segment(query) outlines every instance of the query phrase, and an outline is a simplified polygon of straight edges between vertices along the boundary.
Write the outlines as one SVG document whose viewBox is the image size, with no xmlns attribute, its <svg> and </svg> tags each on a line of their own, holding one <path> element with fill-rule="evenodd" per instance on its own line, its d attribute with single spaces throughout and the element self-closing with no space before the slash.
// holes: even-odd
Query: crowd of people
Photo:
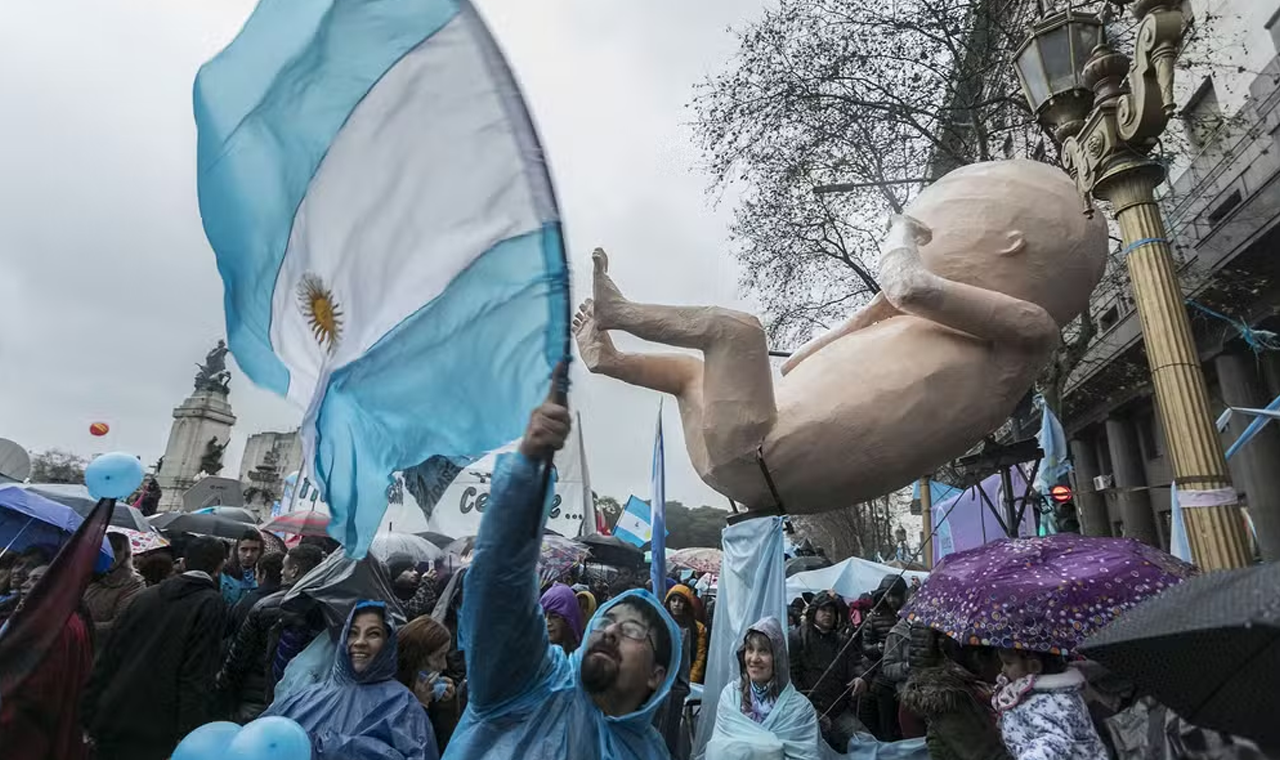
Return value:
<svg viewBox="0 0 1280 760">
<path fill-rule="evenodd" d="M 506 760 L 510 758 L 689 758 L 693 742 L 691 696 L 706 679 L 714 608 L 709 579 L 685 574 L 653 592 L 626 575 L 611 584 L 578 573 L 547 584 L 538 583 L 539 538 L 545 526 L 542 470 L 569 433 L 568 411 L 550 400 L 534 412 L 518 452 L 497 474 L 470 565 L 451 573 L 395 556 L 378 565 L 387 595 L 353 601 L 340 627 L 314 606 L 290 604 L 290 591 L 339 547 L 327 539 L 304 539 L 284 553 L 265 552 L 263 535 L 249 527 L 235 543 L 201 535 L 176 542 L 139 572 L 125 536 L 109 533 L 115 561 L 90 584 L 50 652 L 13 698 L 0 705 L 0 746 L 12 760 L 163 760 L 195 728 L 218 719 L 244 724 L 265 716 L 289 717 L 307 732 L 318 760 Z M 921 740 L 932 760 L 1129 760 L 1103 722 L 1124 705 L 1101 698 L 1097 681 L 1064 655 L 971 645 L 909 621 L 900 614 L 919 584 L 892 573 L 856 600 L 827 591 L 795 599 L 784 622 L 769 616 L 752 624 L 737 644 L 737 675 L 722 688 L 712 720 L 706 758 L 818 758 L 849 750 L 851 743 Z M 50 565 L 49 551 L 31 549 L 0 557 L 0 622 L 20 607 Z M 296 675 L 318 643 L 326 659 L 312 678 Z"/>
</svg>

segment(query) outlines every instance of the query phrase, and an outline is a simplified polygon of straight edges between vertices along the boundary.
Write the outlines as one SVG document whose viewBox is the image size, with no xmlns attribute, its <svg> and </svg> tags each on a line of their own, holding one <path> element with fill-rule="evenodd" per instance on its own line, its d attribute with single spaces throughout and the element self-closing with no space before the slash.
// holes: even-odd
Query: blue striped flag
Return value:
<svg viewBox="0 0 1280 760">
<path fill-rule="evenodd" d="M 649 542 L 652 535 L 652 514 L 649 504 L 635 496 L 631 496 L 626 504 L 623 512 L 619 517 L 614 527 L 613 536 L 639 547 Z"/>
<path fill-rule="evenodd" d="M 239 365 L 253 381 L 303 406 L 304 464 L 333 513 L 329 532 L 354 556 L 363 556 L 385 510 L 392 473 L 440 456 L 462 465 L 518 437 L 529 409 L 542 401 L 552 369 L 568 353 L 568 277 L 556 201 L 534 126 L 507 64 L 474 7 L 462 0 L 262 0 L 236 39 L 200 71 L 195 83 L 200 211 L 224 284 L 228 341 Z"/>
<path fill-rule="evenodd" d="M 662 599 L 666 589 L 665 544 L 666 533 L 665 522 L 665 465 L 662 423 L 662 405 L 660 401 L 658 413 L 653 453 L 651 496 L 652 530 L 651 557 L 651 577 L 654 594 Z"/>
</svg>

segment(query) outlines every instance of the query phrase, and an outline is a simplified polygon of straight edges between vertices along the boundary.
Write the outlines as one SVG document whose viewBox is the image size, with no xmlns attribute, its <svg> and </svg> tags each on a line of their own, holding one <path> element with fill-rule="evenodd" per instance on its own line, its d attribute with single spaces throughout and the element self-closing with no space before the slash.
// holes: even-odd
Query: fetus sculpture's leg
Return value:
<svg viewBox="0 0 1280 760">
<path fill-rule="evenodd" d="M 593 299 L 587 299 L 580 307 L 573 320 L 572 327 L 583 362 L 591 372 L 608 376 L 630 384 L 673 395 L 677 401 L 689 453 L 699 472 L 706 476 L 708 457 L 702 433 L 703 407 L 702 391 L 703 363 L 701 359 L 687 354 L 632 354 L 617 350 L 608 333 L 600 328 L 595 320 Z"/>
<path fill-rule="evenodd" d="M 945 279 L 930 272 L 920 259 L 919 246 L 928 244 L 932 233 L 920 222 L 905 216 L 896 219 L 882 248 L 881 267 L 881 284 L 886 298 L 896 309 L 981 338 L 1007 344 L 1033 352 L 1053 350 L 1059 339 L 1059 329 L 1051 315 L 1038 305 L 1003 293 Z M 1011 241 L 1011 256 L 1022 243 L 1020 239 Z"/>
<path fill-rule="evenodd" d="M 621 330 L 648 341 L 702 351 L 703 357 L 701 376 L 701 426 L 712 466 L 746 458 L 750 460 L 777 418 L 765 332 L 758 321 L 750 315 L 717 307 L 678 307 L 632 303 L 623 297 L 607 273 L 608 258 L 602 249 L 593 253 L 594 274 L 592 307 L 596 331 Z M 661 373 L 657 364 L 641 369 L 650 358 L 662 361 L 664 371 L 672 366 L 672 356 L 631 355 L 627 369 L 604 373 L 632 382 L 624 373 L 650 387 L 656 387 L 652 379 Z M 686 436 L 691 426 L 685 421 Z"/>
<path fill-rule="evenodd" d="M 694 391 L 700 391 L 703 373 L 703 362 L 695 356 L 684 354 L 630 354 L 619 351 L 606 331 L 601 329 L 595 318 L 593 299 L 587 299 L 579 308 L 573 319 L 572 326 L 583 362 L 591 372 L 606 375 L 630 384 L 647 388 L 682 398 Z"/>
</svg>

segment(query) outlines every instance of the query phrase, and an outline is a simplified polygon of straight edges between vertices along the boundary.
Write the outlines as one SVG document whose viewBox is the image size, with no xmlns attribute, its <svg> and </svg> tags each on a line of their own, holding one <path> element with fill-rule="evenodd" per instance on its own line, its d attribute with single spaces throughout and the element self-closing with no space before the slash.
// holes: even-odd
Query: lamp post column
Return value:
<svg viewBox="0 0 1280 760">
<path fill-rule="evenodd" d="M 1218 434 L 1211 417 L 1205 383 L 1173 261 L 1167 233 L 1153 190 L 1161 175 L 1137 165 L 1100 180 L 1093 193 L 1111 202 L 1122 233 L 1126 261 L 1141 325 L 1152 378 L 1171 459 L 1189 545 L 1197 563 L 1204 569 L 1242 568 L 1250 562 L 1250 552 L 1236 492 L 1231 483 Z"/>
</svg>

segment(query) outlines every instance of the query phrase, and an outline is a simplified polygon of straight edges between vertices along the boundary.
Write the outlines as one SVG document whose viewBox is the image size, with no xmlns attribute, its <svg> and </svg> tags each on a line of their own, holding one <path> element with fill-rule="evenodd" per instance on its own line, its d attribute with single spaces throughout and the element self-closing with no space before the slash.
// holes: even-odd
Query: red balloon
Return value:
<svg viewBox="0 0 1280 760">
<path fill-rule="evenodd" d="M 90 434 L 97 437 L 105 436 L 110 430 L 109 425 L 103 422 L 94 422 L 89 427 Z"/>
</svg>

